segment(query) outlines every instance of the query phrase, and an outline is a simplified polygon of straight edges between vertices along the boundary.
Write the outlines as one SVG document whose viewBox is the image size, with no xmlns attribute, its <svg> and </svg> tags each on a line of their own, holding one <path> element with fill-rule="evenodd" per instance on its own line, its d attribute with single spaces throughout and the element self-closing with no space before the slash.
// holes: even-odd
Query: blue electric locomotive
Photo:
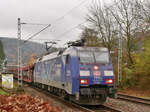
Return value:
<svg viewBox="0 0 150 112">
<path fill-rule="evenodd" d="M 52 53 L 42 57 L 35 63 L 34 72 L 34 84 L 48 90 L 49 91 L 62 97 L 66 97 L 73 101 L 78 103 L 81 104 L 96 105 L 104 103 L 106 100 L 107 96 L 112 97 L 116 95 L 116 90 L 114 86 L 114 80 L 115 76 L 114 75 L 112 63 L 110 59 L 110 55 L 108 50 L 107 48 L 99 47 L 78 47 L 72 46 L 66 49 L 67 50 Z"/>
</svg>

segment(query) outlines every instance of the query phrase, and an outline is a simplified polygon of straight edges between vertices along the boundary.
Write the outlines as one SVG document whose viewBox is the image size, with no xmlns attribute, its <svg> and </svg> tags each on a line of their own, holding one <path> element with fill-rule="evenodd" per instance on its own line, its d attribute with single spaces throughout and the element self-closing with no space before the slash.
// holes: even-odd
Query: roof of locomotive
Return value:
<svg viewBox="0 0 150 112">
<path fill-rule="evenodd" d="M 76 56 L 77 55 L 77 51 L 83 51 L 81 50 L 88 51 L 108 51 L 108 49 L 104 47 L 80 47 L 72 46 L 68 48 L 63 51 L 60 51 L 54 52 L 44 56 L 43 57 L 38 59 L 37 62 L 41 61 L 45 61 L 48 60 L 53 59 L 62 55 L 65 55 L 70 54 L 72 56 Z"/>
<path fill-rule="evenodd" d="M 82 50 L 89 51 L 108 51 L 108 48 L 102 47 L 77 47 L 76 46 L 77 50 L 81 50 L 82 52 Z"/>
</svg>

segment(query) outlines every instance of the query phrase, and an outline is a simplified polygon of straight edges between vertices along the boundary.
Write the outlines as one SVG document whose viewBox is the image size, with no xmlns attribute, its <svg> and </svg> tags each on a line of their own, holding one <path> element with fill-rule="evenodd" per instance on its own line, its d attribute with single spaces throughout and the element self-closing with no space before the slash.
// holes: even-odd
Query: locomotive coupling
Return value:
<svg viewBox="0 0 150 112">
<path fill-rule="evenodd" d="M 109 95 L 107 95 L 111 98 L 113 98 L 117 99 L 117 88 L 109 88 Z"/>
</svg>

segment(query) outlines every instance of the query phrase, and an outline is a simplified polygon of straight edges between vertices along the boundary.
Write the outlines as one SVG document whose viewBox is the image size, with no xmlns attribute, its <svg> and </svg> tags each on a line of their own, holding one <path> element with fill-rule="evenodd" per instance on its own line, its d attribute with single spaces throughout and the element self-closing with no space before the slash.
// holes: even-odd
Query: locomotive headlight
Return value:
<svg viewBox="0 0 150 112">
<path fill-rule="evenodd" d="M 80 79 L 80 84 L 89 84 L 89 80 L 87 79 Z"/>
<path fill-rule="evenodd" d="M 113 84 L 113 79 L 106 79 L 105 82 L 107 84 Z"/>
<path fill-rule="evenodd" d="M 104 71 L 104 76 L 114 76 L 113 71 Z"/>
<path fill-rule="evenodd" d="M 99 68 L 96 64 L 94 67 L 94 70 L 98 70 Z"/>
<path fill-rule="evenodd" d="M 85 80 L 80 80 L 80 83 L 83 84 L 85 83 Z"/>
<path fill-rule="evenodd" d="M 113 83 L 113 80 L 109 79 L 111 80 L 108 80 L 109 83 Z"/>
</svg>

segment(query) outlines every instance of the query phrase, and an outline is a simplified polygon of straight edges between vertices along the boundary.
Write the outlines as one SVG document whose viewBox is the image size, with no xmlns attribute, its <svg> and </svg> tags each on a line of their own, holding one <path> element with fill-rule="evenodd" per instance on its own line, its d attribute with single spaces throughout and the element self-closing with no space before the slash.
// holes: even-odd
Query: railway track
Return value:
<svg viewBox="0 0 150 112">
<path fill-rule="evenodd" d="M 50 92 L 47 91 L 33 86 L 29 85 L 28 86 L 36 90 L 45 94 L 45 95 L 50 97 L 57 101 L 58 101 L 66 105 L 71 108 L 81 110 L 79 111 L 88 112 L 94 112 L 94 111 L 89 109 L 76 104 L 61 98 L 55 95 L 50 93 Z"/>
<path fill-rule="evenodd" d="M 68 106 L 69 107 L 77 109 L 84 112 L 123 112 L 115 108 L 111 107 L 107 105 L 99 105 L 95 106 L 83 105 L 85 106 L 79 105 L 77 104 L 67 100 L 61 98 L 53 94 L 51 94 L 47 91 L 45 90 L 43 91 L 42 89 L 34 87 L 35 86 L 28 85 L 28 87 L 30 87 L 36 90 L 45 94 L 45 95 L 50 97 L 57 101 L 58 101 Z"/>
<path fill-rule="evenodd" d="M 95 112 L 122 112 L 122 111 L 116 108 L 109 106 L 105 104 L 103 105 L 101 105 L 86 107 L 89 108 Z"/>
<path fill-rule="evenodd" d="M 146 105 L 150 106 L 150 99 L 146 99 L 133 96 L 131 96 L 123 94 L 118 94 L 118 99 L 129 101 L 134 103 Z"/>
</svg>

